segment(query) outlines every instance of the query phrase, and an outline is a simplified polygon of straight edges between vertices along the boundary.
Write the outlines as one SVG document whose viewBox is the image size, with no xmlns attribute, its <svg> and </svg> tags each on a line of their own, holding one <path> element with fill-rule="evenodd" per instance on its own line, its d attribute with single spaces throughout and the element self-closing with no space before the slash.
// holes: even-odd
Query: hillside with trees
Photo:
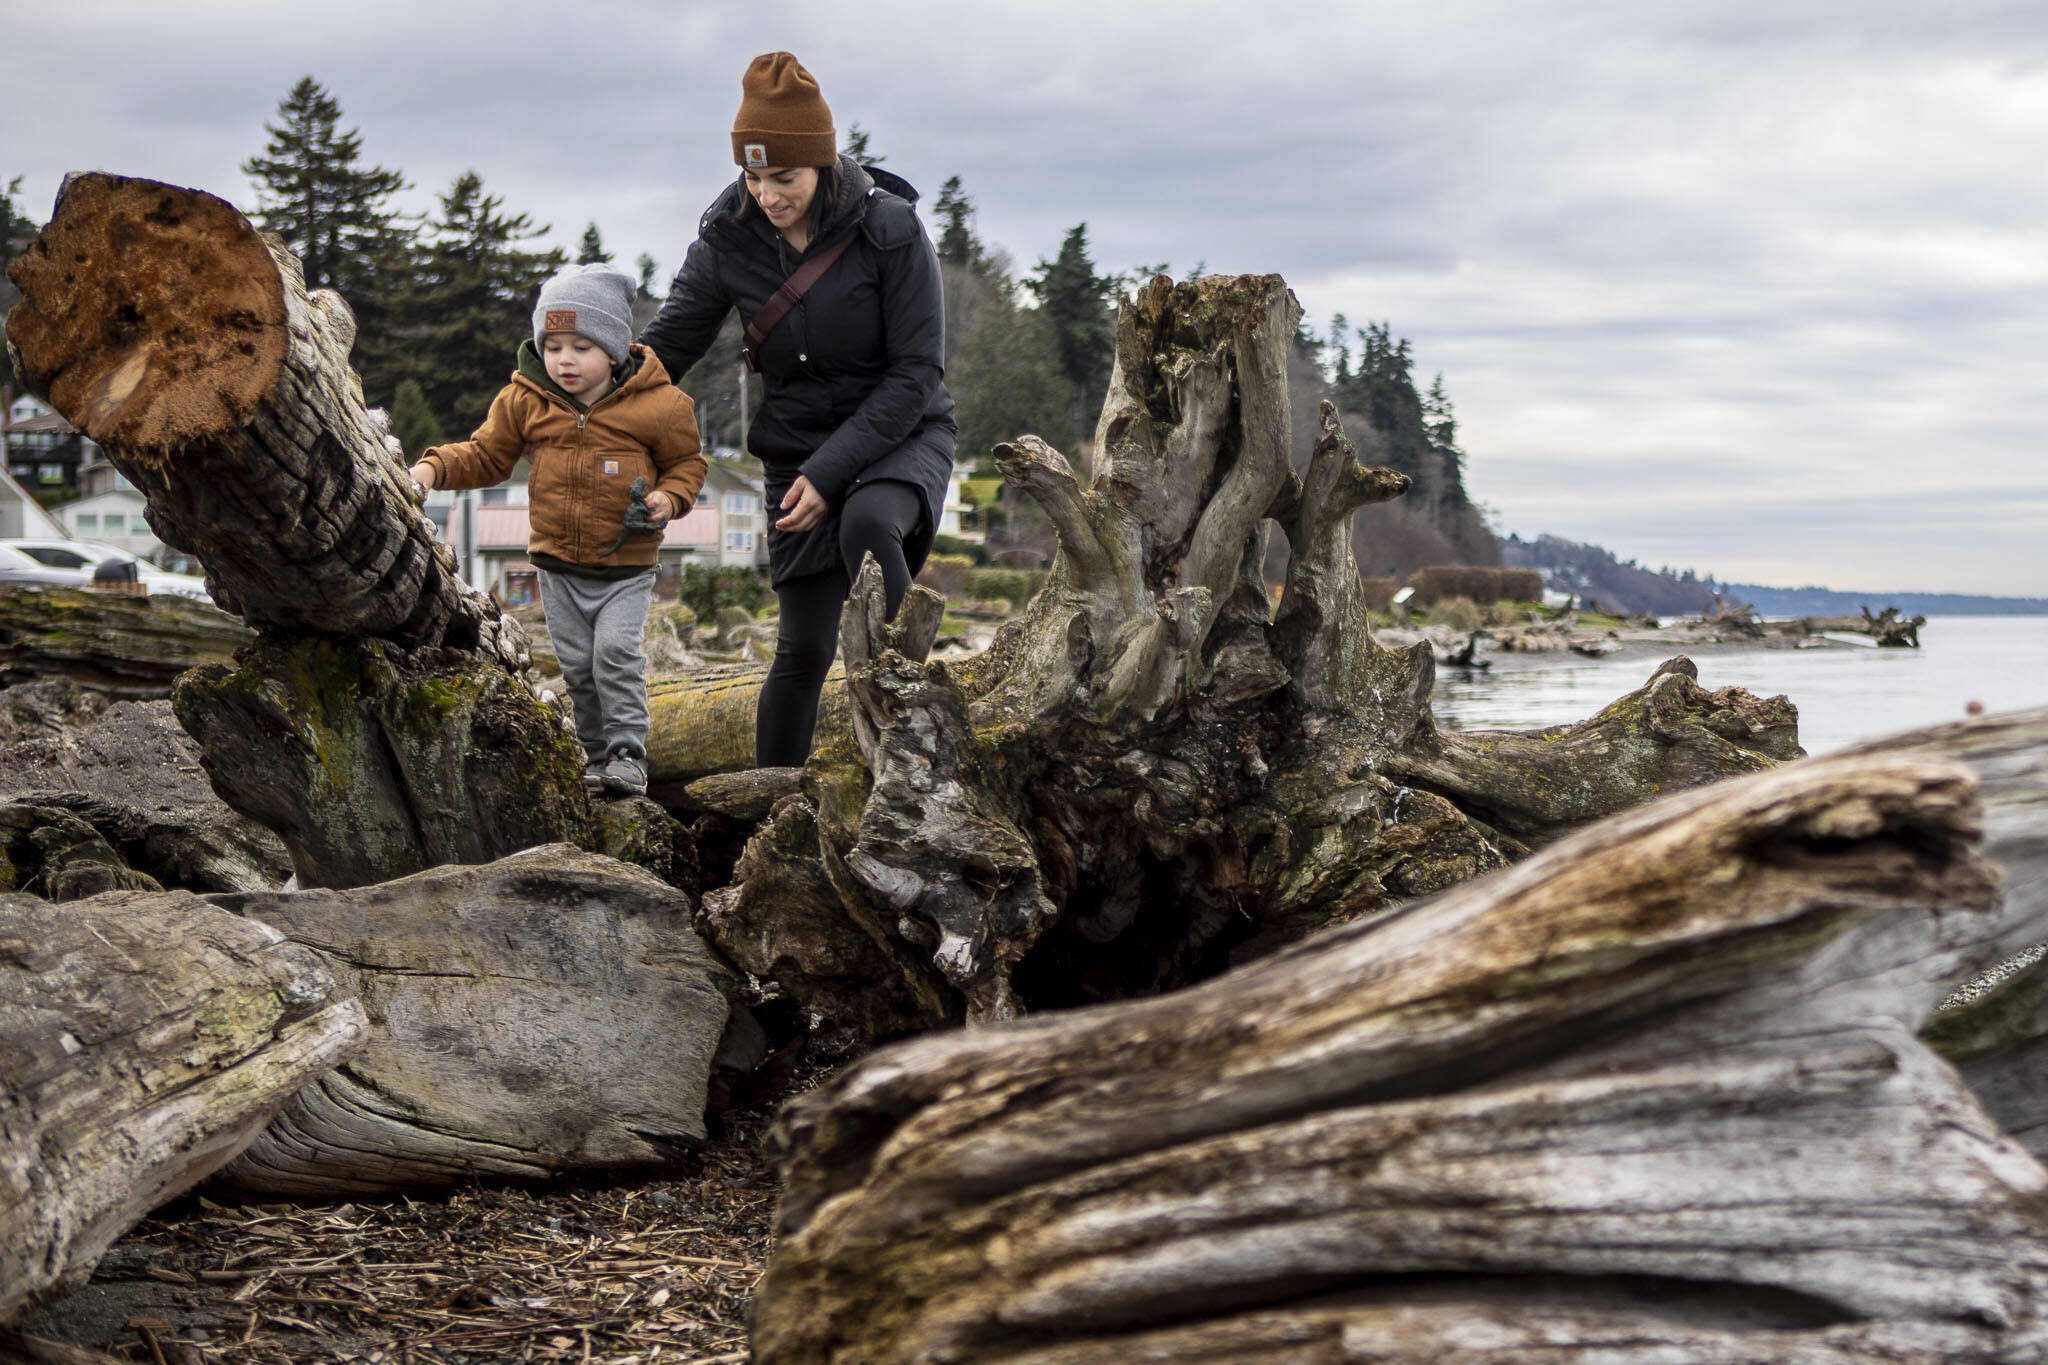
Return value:
<svg viewBox="0 0 2048 1365">
<path fill-rule="evenodd" d="M 1528 541 L 1511 534 L 1499 542 L 1501 563 L 1506 566 L 1541 570 L 1550 588 L 1575 595 L 1582 604 L 1597 603 L 1601 608 L 1621 614 L 1696 615 L 1711 607 L 1717 590 L 1710 578 L 1703 578 L 1693 570 L 1649 569 L 1631 560 L 1622 560 L 1604 547 L 1545 534 Z"/>
</svg>

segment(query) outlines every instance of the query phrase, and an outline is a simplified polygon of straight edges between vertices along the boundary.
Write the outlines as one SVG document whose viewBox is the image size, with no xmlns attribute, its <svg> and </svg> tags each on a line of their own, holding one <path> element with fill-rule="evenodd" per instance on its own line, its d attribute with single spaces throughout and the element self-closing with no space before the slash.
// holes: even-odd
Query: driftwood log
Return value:
<svg viewBox="0 0 2048 1365">
<path fill-rule="evenodd" d="M 189 668 L 210 663 L 227 663 L 251 638 L 248 627 L 212 606 L 168 593 L 147 597 L 79 589 L 16 586 L 0 588 L 0 689 L 43 677 L 68 678 L 114 698 L 166 698 L 176 677 Z"/>
<path fill-rule="evenodd" d="M 348 1062 L 304 1088 L 225 1173 L 232 1185 L 263 1195 L 334 1197 L 446 1186 L 486 1178 L 529 1179 L 573 1171 L 617 1172 L 663 1168 L 704 1138 L 706 1085 L 727 1021 L 733 974 L 710 955 L 692 928 L 690 899 L 641 869 L 556 845 L 512 855 L 484 867 L 437 869 L 365 889 L 219 896 L 218 903 L 275 929 L 322 960 L 373 1020 L 366 1047 Z"/>
<path fill-rule="evenodd" d="M 34 834 L 46 823 L 61 825 L 70 817 L 88 823 L 121 863 L 164 887 L 202 892 L 250 891 L 280 887 L 293 872 L 283 845 L 267 830 L 227 808 L 205 780 L 197 747 L 176 723 L 168 701 L 122 701 L 100 709 L 70 712 L 56 699 L 56 723 L 41 725 L 0 749 L 1 804 L 22 806 L 32 851 L 41 853 Z M 53 900 L 73 898 L 32 882 L 46 858 L 36 855 L 32 866 L 18 859 L 11 874 L 0 869 L 0 889 L 29 890 Z M 0 692 L 0 698 L 12 699 L 53 685 L 26 684 Z M 47 823 L 38 812 L 55 813 Z"/>
<path fill-rule="evenodd" d="M 594 842 L 579 758 L 559 719 L 531 696 L 524 633 L 467 583 L 409 496 L 404 464 L 346 364 L 355 324 L 337 294 L 306 291 L 297 259 L 215 196 L 145 180 L 86 173 L 66 179 L 48 226 L 8 270 L 23 299 L 8 315 L 7 336 L 22 375 L 98 445 L 147 498 L 150 523 L 164 543 L 200 556 L 214 600 L 264 635 L 231 666 L 215 665 L 188 675 L 177 693 L 180 720 L 202 745 L 209 774 L 225 801 L 283 836 L 303 885 L 353 885 L 550 841 Z"/>
<path fill-rule="evenodd" d="M 854 743 L 825 748 L 805 772 L 803 801 L 782 804 L 733 885 L 705 896 L 708 931 L 732 958 L 794 997 L 826 1028 L 853 1040 L 1156 991 L 1205 976 L 1327 924 L 1367 917 L 1509 863 L 1546 840 L 1661 793 L 1798 756 L 1795 712 L 1784 700 L 1702 690 L 1682 659 L 1584 725 L 1538 734 L 1441 734 L 1428 707 L 1434 665 L 1426 645 L 1391 651 L 1375 642 L 1349 536 L 1355 510 L 1404 491 L 1404 475 L 1361 467 L 1329 404 L 1309 466 L 1294 470 L 1285 362 L 1300 311 L 1282 281 L 1270 275 L 1147 285 L 1122 311 L 1093 484 L 1084 488 L 1058 453 L 1034 437 L 998 449 L 1004 477 L 1046 509 L 1060 544 L 1047 587 L 983 654 L 953 664 L 927 661 L 939 600 L 917 587 L 889 625 L 873 569 L 854 590 L 842 637 Z M 1269 523 L 1278 523 L 1292 551 L 1277 613 L 1260 574 Z"/>
<path fill-rule="evenodd" d="M 755 1303 L 757 1359 L 1050 1362 L 1527 1359 L 1716 1361 L 2033 1360 L 2048 1348 L 2048 1176 L 1914 1033 L 1957 978 L 2048 934 L 2038 859 L 2007 887 L 1980 851 L 1979 782 L 1954 754 L 2004 773 L 1984 779 L 1998 822 L 1992 853 L 2048 845 L 2048 721 L 2019 747 L 1982 733 L 1816 762 L 1676 796 L 1605 822 L 1509 870 L 1369 923 L 1348 925 L 1179 995 L 918 1040 L 878 1052 L 792 1104 L 782 1122 L 786 1186 L 776 1252 Z"/>
<path fill-rule="evenodd" d="M 27 1302 L 83 1279 L 112 1240 L 158 1203 L 199 1181 L 234 1156 L 298 1089 L 361 1046 L 368 1026 L 362 1007 L 339 992 L 326 963 L 262 924 L 236 917 L 187 893 L 115 893 L 61 906 L 30 896 L 0 895 L 0 1326 L 11 1321 Z"/>
</svg>

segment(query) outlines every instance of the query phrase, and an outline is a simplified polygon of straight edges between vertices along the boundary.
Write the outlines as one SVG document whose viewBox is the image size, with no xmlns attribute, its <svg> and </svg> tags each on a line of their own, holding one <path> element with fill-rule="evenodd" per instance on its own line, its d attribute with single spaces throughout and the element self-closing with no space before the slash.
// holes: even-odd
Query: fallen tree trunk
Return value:
<svg viewBox="0 0 2048 1365">
<path fill-rule="evenodd" d="M 324 962 L 270 930 L 183 893 L 120 893 L 60 906 L 28 896 L 0 896 L 0 1325 L 9 1324 L 28 1302 L 83 1280 L 110 1242 L 151 1208 L 196 1183 L 234 1155 L 301 1086 L 363 1045 L 367 1022 L 361 1006 L 340 994 Z"/>
<path fill-rule="evenodd" d="M 522 852 L 483 867 L 443 868 L 357 890 L 249 894 L 215 899 L 321 957 L 375 1021 L 362 1052 L 295 1094 L 279 1116 L 226 1170 L 225 1180 L 265 1196 L 355 1197 L 494 1179 L 533 1179 L 566 1172 L 658 1170 L 704 1139 L 706 1087 L 736 982 L 692 930 L 689 898 L 639 869 L 561 845 Z"/>
<path fill-rule="evenodd" d="M 1084 489 L 1059 453 L 1032 437 L 997 450 L 1005 478 L 1044 507 L 1060 543 L 1047 587 L 983 654 L 952 664 L 926 661 L 938 599 L 916 587 L 888 627 L 877 577 L 856 586 L 841 637 L 855 746 L 824 747 L 806 775 L 807 810 L 783 806 L 759 842 L 785 871 L 814 839 L 814 869 L 707 895 L 709 932 L 738 961 L 787 964 L 768 974 L 819 1019 L 892 1031 L 1145 994 L 1204 977 L 1321 926 L 1374 915 L 1506 864 L 1559 833 L 1668 791 L 1798 756 L 1793 708 L 1733 689 L 1705 693 L 1682 659 L 1570 734 L 1459 736 L 1438 733 L 1428 702 L 1435 669 L 1426 645 L 1391 651 L 1375 642 L 1349 535 L 1356 511 L 1408 487 L 1398 472 L 1360 467 L 1329 403 L 1309 467 L 1294 472 L 1285 372 L 1299 308 L 1277 276 L 1152 282 L 1122 312 L 1093 485 Z M 878 951 L 891 967 L 887 1009 L 844 995 L 844 967 Z M 1277 613 L 1261 576 L 1268 523 L 1282 527 L 1292 551 Z M 836 910 L 797 904 L 822 878 L 837 895 Z"/>
<path fill-rule="evenodd" d="M 85 820 L 127 865 L 165 887 L 204 893 L 269 889 L 283 884 L 293 871 L 284 846 L 269 831 L 229 809 L 209 787 L 202 773 L 198 748 L 177 725 L 167 701 L 125 701 L 38 732 L 0 748 L 0 791 L 16 792 L 15 802 Z M 30 889 L 18 875 L 13 889 Z M 26 689 L 14 688 L 0 695 L 10 697 Z M 44 890 L 47 899 L 68 899 Z"/>
<path fill-rule="evenodd" d="M 2008 1139 L 1913 1033 L 1954 977 L 2048 933 L 2048 905 L 2000 900 L 1997 874 L 1977 853 L 1976 783 L 1953 761 L 1894 755 L 1835 758 L 1675 797 L 1607 821 L 1509 870 L 1375 922 L 1336 929 L 1260 963 L 1171 997 L 920 1040 L 877 1053 L 791 1104 L 780 1126 L 786 1184 L 775 1256 L 757 1294 L 755 1348 L 763 1363 L 891 1358 L 1052 1362 L 1327 1359 L 1425 1361 L 1452 1353 L 1691 1360 L 2022 1360 L 2048 1348 L 2048 1174 Z"/>
<path fill-rule="evenodd" d="M 651 789 L 670 797 L 683 786 L 699 778 L 751 769 L 754 765 L 756 711 L 766 668 L 743 666 L 719 666 L 684 677 L 653 680 L 649 683 L 648 765 Z M 851 736 L 843 672 L 835 667 L 826 679 L 815 740 L 821 747 L 833 745 Z"/>
<path fill-rule="evenodd" d="M 355 326 L 345 303 L 328 290 L 307 294 L 297 260 L 217 197 L 156 182 L 91 173 L 67 178 L 48 226 L 7 271 L 23 294 L 6 327 L 22 375 L 95 442 L 147 498 L 150 525 L 167 544 L 200 556 L 215 601 L 265 633 L 264 644 L 190 678 L 179 694 L 179 719 L 202 745 L 209 776 L 225 801 L 281 834 L 304 884 L 366 884 L 457 858 L 489 858 L 543 841 L 594 842 L 578 755 L 554 715 L 532 697 L 524 632 L 458 575 L 452 555 L 411 500 L 404 462 L 346 364 Z"/>
<path fill-rule="evenodd" d="M 166 697 L 177 675 L 203 663 L 225 663 L 252 638 L 247 627 L 214 607 L 171 594 L 143 597 L 72 588 L 0 587 L 0 688 L 47 676 L 70 679 L 113 697 L 137 699 Z"/>
</svg>

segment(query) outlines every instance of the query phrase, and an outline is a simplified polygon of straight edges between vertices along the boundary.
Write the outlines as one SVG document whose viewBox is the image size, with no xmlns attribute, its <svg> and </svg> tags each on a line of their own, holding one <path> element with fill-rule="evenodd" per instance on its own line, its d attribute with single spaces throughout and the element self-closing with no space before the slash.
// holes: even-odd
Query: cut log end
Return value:
<svg viewBox="0 0 2048 1365">
<path fill-rule="evenodd" d="M 275 383 L 288 348 L 285 296 L 270 251 L 253 226 L 231 204 L 204 192 L 100 172 L 67 178 L 49 225 L 8 270 L 25 299 L 8 317 L 7 331 L 30 377 L 68 419 L 101 444 L 121 447 L 146 462 L 166 462 L 185 444 L 222 435 L 245 423 Z"/>
</svg>

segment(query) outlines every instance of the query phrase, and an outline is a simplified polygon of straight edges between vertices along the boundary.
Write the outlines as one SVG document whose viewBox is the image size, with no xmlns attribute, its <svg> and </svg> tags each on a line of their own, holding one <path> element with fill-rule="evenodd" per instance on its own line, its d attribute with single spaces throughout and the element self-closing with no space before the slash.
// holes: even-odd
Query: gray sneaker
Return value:
<svg viewBox="0 0 2048 1365">
<path fill-rule="evenodd" d="M 647 773 L 643 762 L 622 749 L 614 750 L 603 766 L 602 775 L 602 786 L 605 794 L 639 796 L 647 791 Z"/>
<path fill-rule="evenodd" d="M 583 770 L 582 780 L 586 790 L 595 793 L 603 790 L 605 765 L 603 761 L 594 760 L 587 762 Z"/>
</svg>

